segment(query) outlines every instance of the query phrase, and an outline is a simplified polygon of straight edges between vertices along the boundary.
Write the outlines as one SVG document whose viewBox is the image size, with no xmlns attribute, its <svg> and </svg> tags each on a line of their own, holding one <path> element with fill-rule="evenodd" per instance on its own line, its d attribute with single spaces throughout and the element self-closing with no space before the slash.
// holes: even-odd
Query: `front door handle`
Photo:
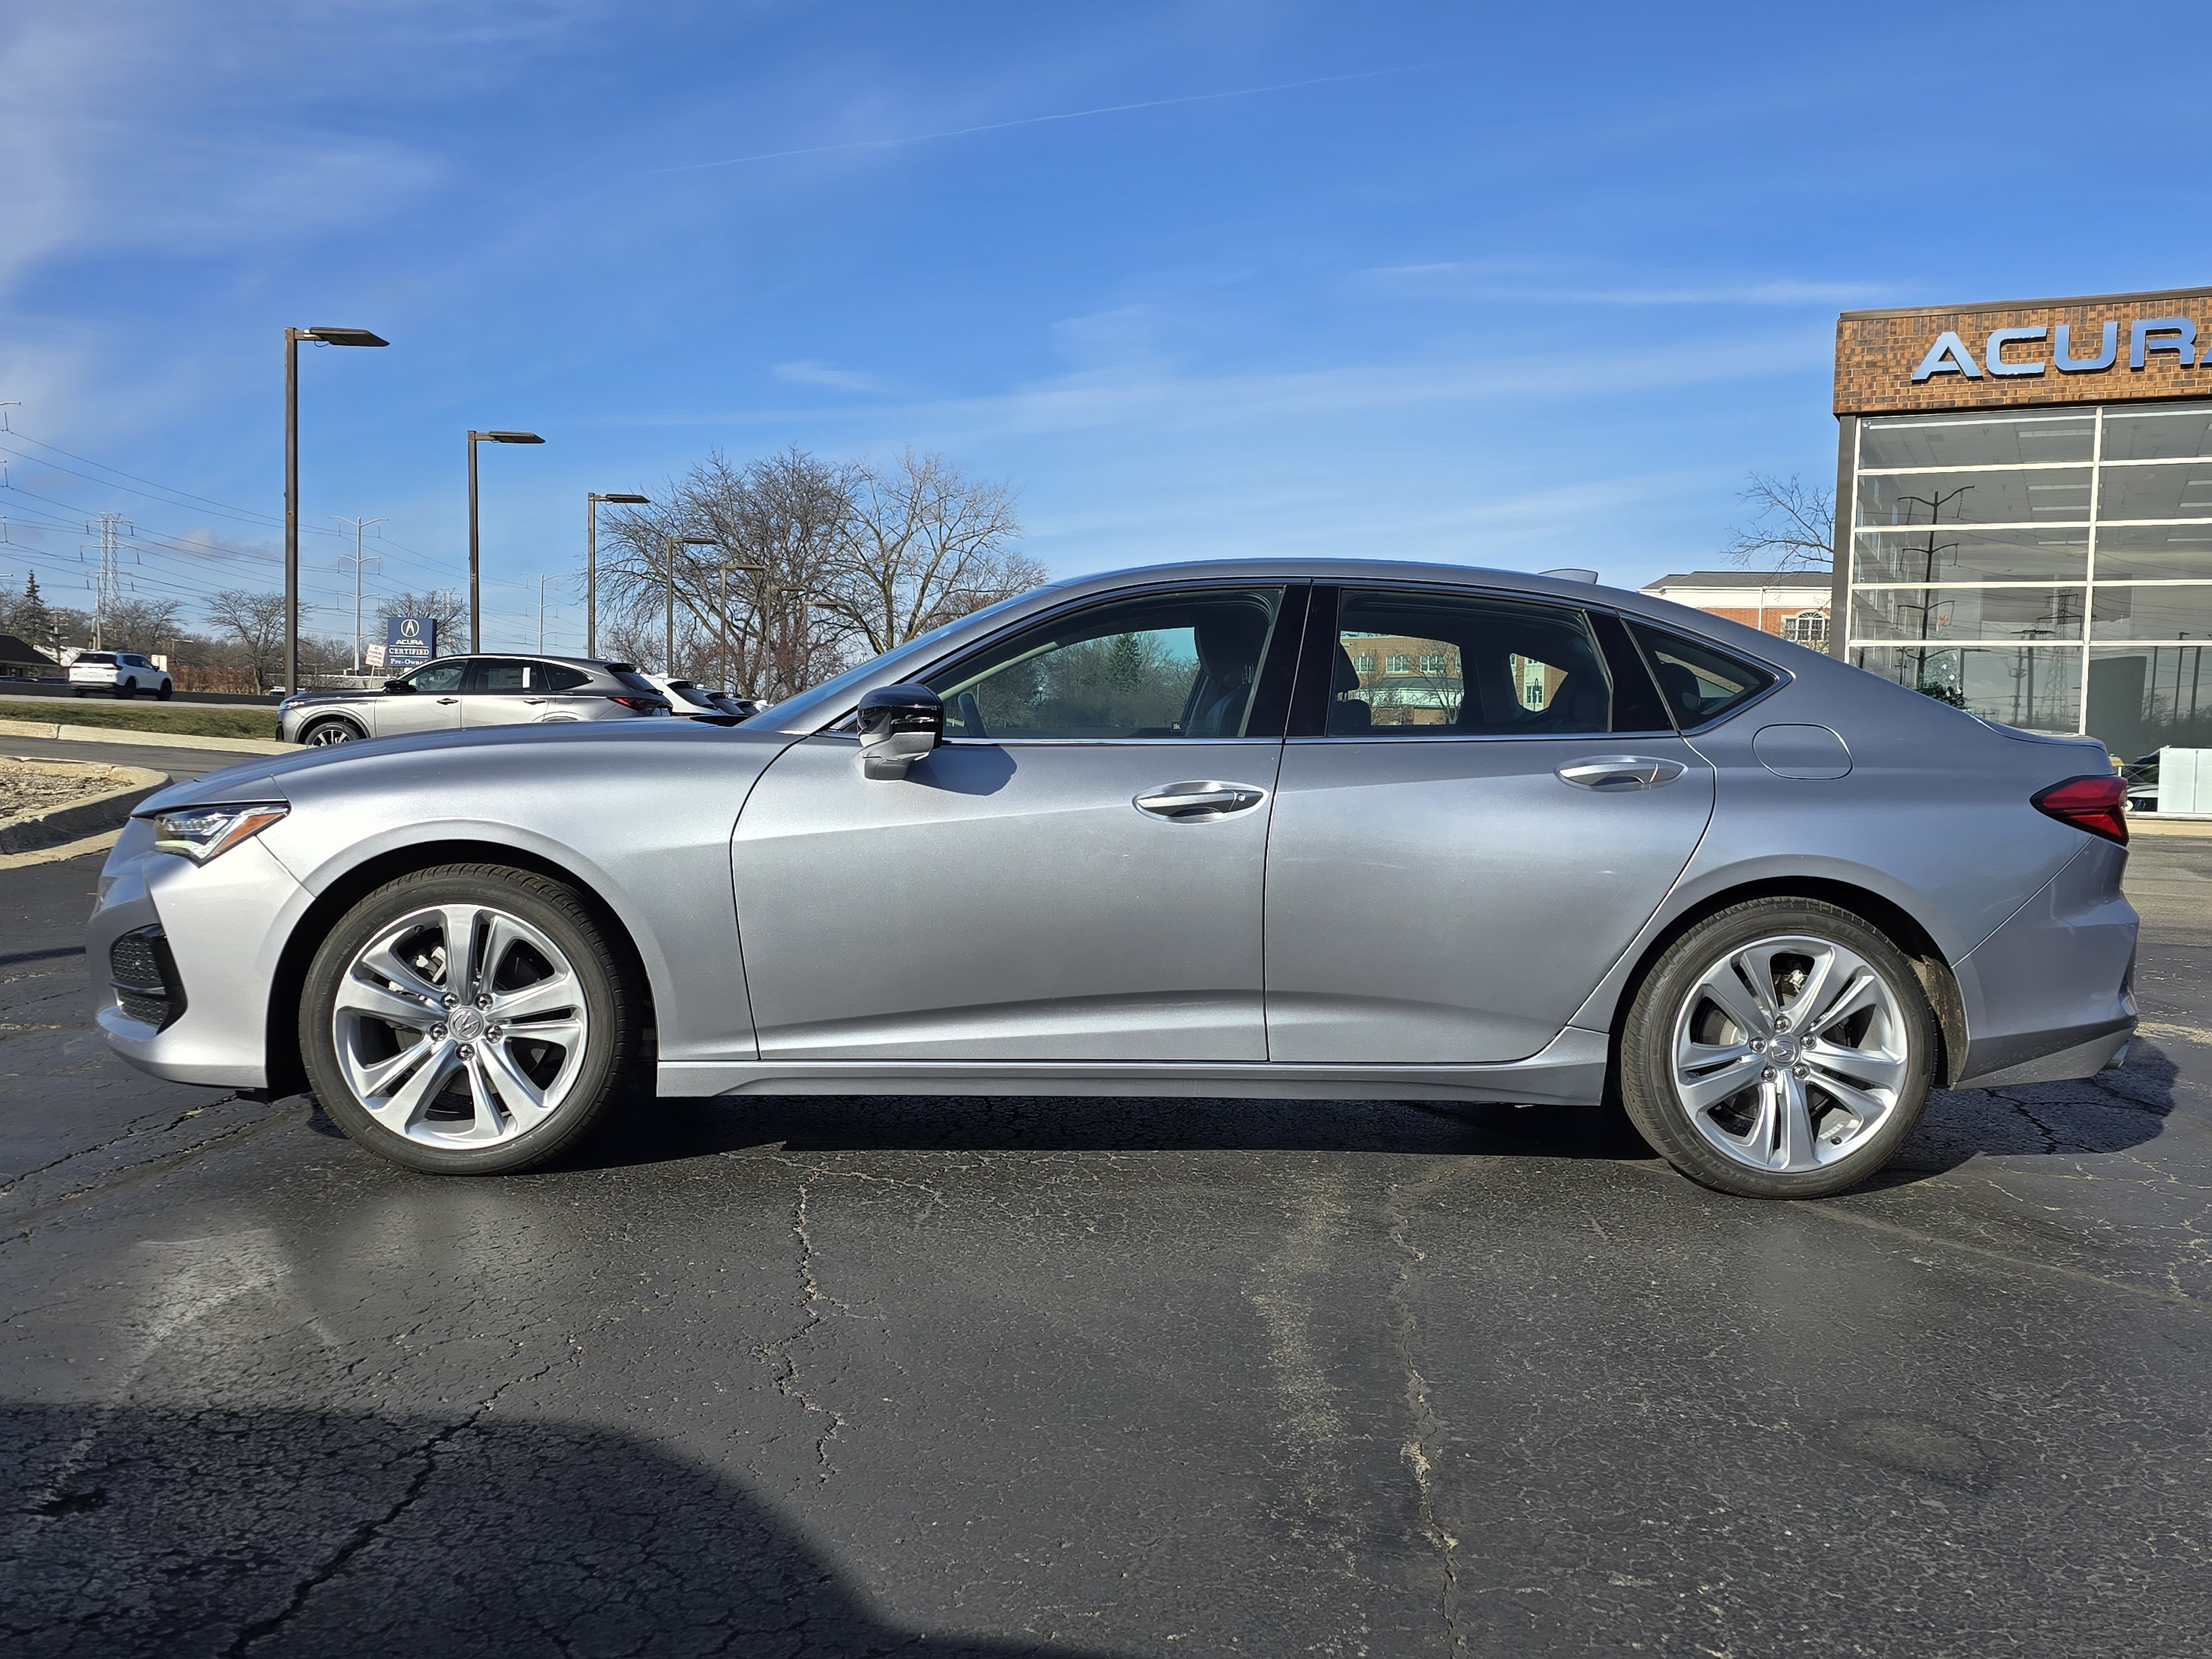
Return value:
<svg viewBox="0 0 2212 1659">
<path fill-rule="evenodd" d="M 457 697 L 447 696 L 441 697 L 437 700 L 441 706 L 451 705 L 459 701 Z"/>
<path fill-rule="evenodd" d="M 1255 807 L 1267 798 L 1266 792 L 1255 787 L 1208 781 L 1190 781 L 1167 785 L 1135 797 L 1133 804 L 1141 811 L 1174 820 L 1209 820 Z"/>
<path fill-rule="evenodd" d="M 1630 756 L 1601 757 L 1577 763 L 1558 769 L 1557 776 L 1571 786 L 1603 793 L 1618 793 L 1662 786 L 1682 775 L 1687 768 L 1679 762 Z"/>
</svg>

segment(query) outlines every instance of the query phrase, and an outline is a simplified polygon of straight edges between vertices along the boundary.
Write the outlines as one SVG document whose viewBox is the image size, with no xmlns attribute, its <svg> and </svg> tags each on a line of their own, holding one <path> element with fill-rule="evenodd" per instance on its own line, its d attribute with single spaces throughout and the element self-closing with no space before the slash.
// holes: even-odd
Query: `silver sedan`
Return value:
<svg viewBox="0 0 2212 1659">
<path fill-rule="evenodd" d="M 728 730 L 686 720 L 495 729 L 356 744 L 214 774 L 155 796 L 130 823 L 102 873 L 88 945 L 113 981 L 98 1017 L 118 1051 L 160 1077 L 279 1094 L 310 1086 L 349 1136 L 410 1169 L 460 1173 L 525 1169 L 569 1145 L 642 1081 L 665 1096 L 887 1093 L 1426 1098 L 1592 1108 L 1617 1098 L 1652 1146 L 1692 1179 L 1742 1195 L 1818 1196 L 1863 1182 L 1896 1152 L 1932 1089 L 2084 1078 L 2116 1061 L 2135 1024 L 2121 782 L 2094 742 L 2002 728 L 1774 637 L 1632 593 L 1502 571 L 1289 560 L 1186 564 L 1060 582 L 967 617 Z"/>
</svg>

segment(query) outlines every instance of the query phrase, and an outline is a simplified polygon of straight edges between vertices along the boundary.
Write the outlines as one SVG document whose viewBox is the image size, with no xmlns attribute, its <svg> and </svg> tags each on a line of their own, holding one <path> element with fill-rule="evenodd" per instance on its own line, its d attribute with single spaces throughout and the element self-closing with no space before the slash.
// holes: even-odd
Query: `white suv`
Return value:
<svg viewBox="0 0 2212 1659">
<path fill-rule="evenodd" d="M 81 697 L 96 690 L 106 690 L 118 698 L 132 698 L 143 691 L 149 692 L 160 700 L 167 700 L 173 696 L 173 684 L 167 672 L 155 666 L 146 656 L 135 653 L 89 651 L 80 653 L 69 668 L 69 679 L 73 695 Z"/>
</svg>

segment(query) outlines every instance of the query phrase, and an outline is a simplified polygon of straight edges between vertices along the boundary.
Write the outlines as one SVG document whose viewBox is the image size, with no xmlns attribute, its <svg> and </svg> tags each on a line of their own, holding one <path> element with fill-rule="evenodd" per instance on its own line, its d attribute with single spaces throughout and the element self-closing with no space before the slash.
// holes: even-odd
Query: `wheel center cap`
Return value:
<svg viewBox="0 0 2212 1659">
<path fill-rule="evenodd" d="M 474 1008 L 458 1008 L 451 1013 L 448 1023 L 450 1034 L 456 1041 L 474 1042 L 482 1036 L 485 1023 L 483 1015 Z"/>
<path fill-rule="evenodd" d="M 1770 1056 L 1778 1063 L 1787 1064 L 1796 1060 L 1796 1044 L 1793 1038 L 1784 1035 L 1772 1040 L 1769 1048 Z"/>
</svg>

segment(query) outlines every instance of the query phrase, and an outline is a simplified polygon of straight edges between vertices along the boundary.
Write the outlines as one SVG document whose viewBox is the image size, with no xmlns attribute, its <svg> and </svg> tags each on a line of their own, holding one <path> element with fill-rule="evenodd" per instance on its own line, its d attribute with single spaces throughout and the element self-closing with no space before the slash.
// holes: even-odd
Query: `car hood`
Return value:
<svg viewBox="0 0 2212 1659">
<path fill-rule="evenodd" d="M 283 699 L 283 706 L 315 705 L 356 702 L 386 696 L 381 690 L 352 689 L 349 688 L 299 693 L 288 696 Z"/>
<path fill-rule="evenodd" d="M 562 750 L 617 745 L 634 750 L 652 744 L 787 746 L 793 739 L 786 734 L 680 719 L 507 726 L 390 738 L 301 750 L 283 757 L 258 757 L 174 785 L 152 796 L 137 809 L 138 816 L 195 805 L 272 799 L 290 800 L 312 774 L 312 793 L 343 793 L 349 785 L 373 791 L 428 781 L 481 765 L 492 753 L 539 748 L 549 768 L 562 764 Z"/>
</svg>

